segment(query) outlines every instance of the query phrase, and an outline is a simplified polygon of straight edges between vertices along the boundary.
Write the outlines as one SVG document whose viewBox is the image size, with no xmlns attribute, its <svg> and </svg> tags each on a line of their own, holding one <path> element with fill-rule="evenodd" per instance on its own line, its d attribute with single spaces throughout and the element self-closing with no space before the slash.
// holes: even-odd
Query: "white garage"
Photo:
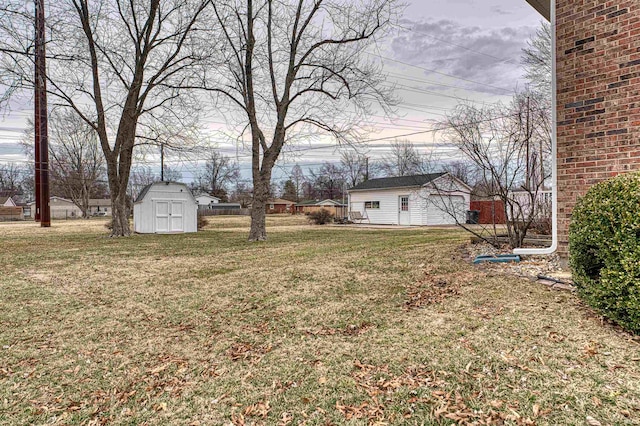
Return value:
<svg viewBox="0 0 640 426">
<path fill-rule="evenodd" d="M 363 216 L 364 220 L 372 224 L 423 225 L 453 225 L 466 222 L 466 214 L 470 207 L 470 196 L 471 188 L 460 180 L 447 173 L 435 173 L 420 175 L 372 179 L 355 186 L 349 190 L 349 211 L 352 216 Z"/>
<path fill-rule="evenodd" d="M 198 205 L 189 188 L 184 183 L 170 182 L 156 182 L 145 187 L 140 193 L 134 203 L 134 232 L 139 233 L 178 233 L 197 232 L 197 213 Z"/>
</svg>

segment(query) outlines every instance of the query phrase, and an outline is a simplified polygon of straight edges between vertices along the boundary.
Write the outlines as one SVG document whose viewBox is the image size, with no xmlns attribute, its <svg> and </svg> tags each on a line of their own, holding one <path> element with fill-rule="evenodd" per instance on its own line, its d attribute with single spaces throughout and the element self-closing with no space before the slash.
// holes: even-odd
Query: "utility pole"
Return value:
<svg viewBox="0 0 640 426">
<path fill-rule="evenodd" d="M 526 101 L 526 126 L 525 130 L 526 138 L 526 165 L 525 186 L 527 191 L 530 191 L 531 185 L 530 155 L 530 141 L 531 137 L 530 128 L 530 96 L 527 96 Z"/>
<path fill-rule="evenodd" d="M 162 141 L 160 146 L 161 162 L 161 182 L 164 182 L 164 144 Z"/>
<path fill-rule="evenodd" d="M 50 205 L 49 186 L 48 163 L 48 133 L 46 87 L 45 39 L 45 23 L 44 0 L 35 0 L 35 108 L 36 140 L 35 152 L 36 164 L 36 220 L 40 219 L 41 227 L 50 227 Z"/>
<path fill-rule="evenodd" d="M 363 180 L 368 181 L 369 179 L 369 157 L 365 157 L 365 179 Z"/>
</svg>

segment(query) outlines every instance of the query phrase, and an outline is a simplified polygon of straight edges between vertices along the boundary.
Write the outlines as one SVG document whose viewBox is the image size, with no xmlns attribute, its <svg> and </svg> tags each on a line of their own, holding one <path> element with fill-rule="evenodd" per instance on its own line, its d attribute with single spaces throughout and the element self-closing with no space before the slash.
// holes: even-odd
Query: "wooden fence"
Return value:
<svg viewBox="0 0 640 426">
<path fill-rule="evenodd" d="M 24 218 L 23 211 L 22 207 L 4 206 L 0 206 L 0 221 L 10 221 L 23 220 Z"/>
</svg>

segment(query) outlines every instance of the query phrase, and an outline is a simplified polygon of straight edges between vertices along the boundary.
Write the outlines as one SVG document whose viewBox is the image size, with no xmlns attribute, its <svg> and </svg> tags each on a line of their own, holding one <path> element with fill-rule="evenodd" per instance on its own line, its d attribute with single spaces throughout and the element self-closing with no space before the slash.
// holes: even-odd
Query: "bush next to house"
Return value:
<svg viewBox="0 0 640 426">
<path fill-rule="evenodd" d="M 327 224 L 332 222 L 334 218 L 332 213 L 328 210 L 323 208 L 313 212 L 308 215 L 309 222 L 319 225 Z"/>
<path fill-rule="evenodd" d="M 569 235 L 570 264 L 575 283 L 582 298 L 590 305 L 609 318 L 635 333 L 640 333 L 640 173 L 628 173 L 598 184 L 592 187 L 578 203 L 573 212 Z"/>
</svg>

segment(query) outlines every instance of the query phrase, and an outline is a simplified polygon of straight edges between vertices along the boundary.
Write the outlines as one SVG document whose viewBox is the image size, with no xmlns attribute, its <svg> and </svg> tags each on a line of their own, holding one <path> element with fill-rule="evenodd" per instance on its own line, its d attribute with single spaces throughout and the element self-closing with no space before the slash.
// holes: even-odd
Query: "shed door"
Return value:
<svg viewBox="0 0 640 426">
<path fill-rule="evenodd" d="M 170 203 L 171 209 L 170 214 L 171 232 L 184 232 L 184 203 L 180 201 L 173 201 Z"/>
<path fill-rule="evenodd" d="M 170 226 L 170 201 L 155 201 L 155 232 L 169 232 Z"/>
<path fill-rule="evenodd" d="M 427 225 L 451 225 L 456 224 L 456 218 L 459 223 L 465 223 L 467 207 L 465 205 L 465 200 L 463 196 L 450 196 L 430 195 L 427 207 Z"/>
<path fill-rule="evenodd" d="M 410 217 L 409 202 L 409 195 L 403 195 L 399 196 L 398 207 L 399 212 L 398 217 L 398 221 L 399 225 L 410 225 L 411 223 Z"/>
</svg>

